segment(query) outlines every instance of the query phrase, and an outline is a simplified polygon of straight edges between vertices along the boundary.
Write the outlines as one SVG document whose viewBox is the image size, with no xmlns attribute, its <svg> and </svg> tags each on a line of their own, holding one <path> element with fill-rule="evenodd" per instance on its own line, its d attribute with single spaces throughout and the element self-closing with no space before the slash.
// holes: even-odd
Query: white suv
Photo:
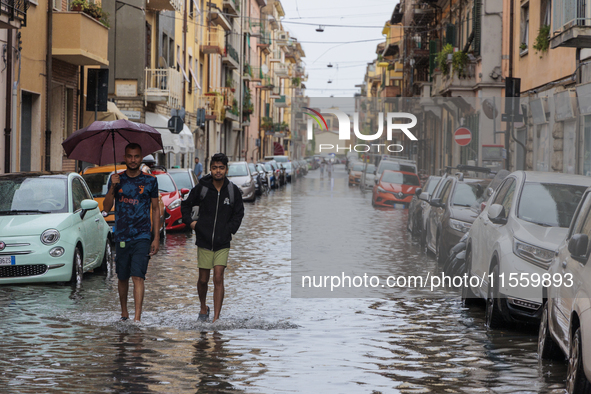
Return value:
<svg viewBox="0 0 591 394">
<path fill-rule="evenodd" d="M 485 208 L 471 226 L 467 242 L 466 262 L 468 277 L 478 278 L 478 286 L 474 278 L 468 287 L 463 288 L 462 298 L 466 300 L 475 296 L 486 300 L 486 323 L 491 328 L 498 328 L 509 322 L 539 322 L 542 311 L 542 293 L 541 278 L 548 269 L 558 247 L 566 235 L 575 210 L 586 188 L 591 185 L 591 177 L 557 173 L 516 171 L 508 176 L 488 201 Z"/>
</svg>

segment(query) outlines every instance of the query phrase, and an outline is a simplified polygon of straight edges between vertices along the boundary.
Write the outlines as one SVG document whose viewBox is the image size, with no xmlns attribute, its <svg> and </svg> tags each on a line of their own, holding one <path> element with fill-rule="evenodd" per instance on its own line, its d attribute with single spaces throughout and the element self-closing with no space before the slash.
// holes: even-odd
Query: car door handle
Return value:
<svg viewBox="0 0 591 394">
<path fill-rule="evenodd" d="M 96 218 L 95 221 L 96 222 L 98 223 L 99 222 L 99 218 Z"/>
<path fill-rule="evenodd" d="M 568 261 L 564 260 L 561 265 L 562 265 L 563 268 L 566 268 L 567 266 L 567 262 Z"/>
</svg>

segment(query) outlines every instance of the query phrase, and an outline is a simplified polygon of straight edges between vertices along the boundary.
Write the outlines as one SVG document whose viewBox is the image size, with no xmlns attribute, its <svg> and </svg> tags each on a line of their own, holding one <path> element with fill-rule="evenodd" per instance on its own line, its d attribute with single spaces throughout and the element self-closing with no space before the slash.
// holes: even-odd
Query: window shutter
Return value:
<svg viewBox="0 0 591 394">
<path fill-rule="evenodd" d="M 452 24 L 448 24 L 446 28 L 446 44 L 451 44 L 454 48 L 456 45 L 456 26 Z"/>
<path fill-rule="evenodd" d="M 438 46 L 436 40 L 431 40 L 429 43 L 429 74 L 431 79 L 431 77 L 435 67 Z"/>
<path fill-rule="evenodd" d="M 481 17 L 482 19 L 481 10 L 481 0 L 475 0 L 473 8 L 473 28 L 474 38 L 472 44 L 472 48 L 475 56 L 480 56 L 481 52 L 480 53 L 481 47 Z"/>
</svg>

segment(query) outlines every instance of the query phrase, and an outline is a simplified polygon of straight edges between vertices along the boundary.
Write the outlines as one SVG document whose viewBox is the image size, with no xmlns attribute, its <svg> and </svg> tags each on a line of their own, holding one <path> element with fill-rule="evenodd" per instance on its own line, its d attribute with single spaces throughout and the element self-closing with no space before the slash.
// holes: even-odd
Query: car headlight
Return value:
<svg viewBox="0 0 591 394">
<path fill-rule="evenodd" d="M 50 256 L 55 257 L 61 257 L 64 253 L 65 251 L 63 247 L 58 247 L 60 246 L 52 248 L 49 252 Z"/>
<path fill-rule="evenodd" d="M 42 233 L 40 238 L 42 243 L 46 245 L 50 245 L 56 243 L 60 238 L 60 234 L 58 230 L 54 229 L 47 229 Z"/>
<path fill-rule="evenodd" d="M 182 200 L 180 199 L 176 199 L 168 206 L 169 210 L 173 210 L 179 207 L 180 207 Z"/>
<path fill-rule="evenodd" d="M 386 190 L 378 186 L 377 188 L 378 192 L 385 193 L 386 193 Z"/>
<path fill-rule="evenodd" d="M 243 187 L 250 187 L 252 185 L 251 181 L 248 181 L 241 186 Z"/>
<path fill-rule="evenodd" d="M 471 227 L 472 224 L 470 223 L 452 219 L 451 218 L 449 223 L 451 228 L 455 230 L 463 233 L 467 233 Z"/>
<path fill-rule="evenodd" d="M 555 251 L 550 250 L 538 247 L 524 242 L 514 238 L 513 252 L 518 256 L 530 262 L 543 268 L 547 269 L 555 255 Z"/>
</svg>

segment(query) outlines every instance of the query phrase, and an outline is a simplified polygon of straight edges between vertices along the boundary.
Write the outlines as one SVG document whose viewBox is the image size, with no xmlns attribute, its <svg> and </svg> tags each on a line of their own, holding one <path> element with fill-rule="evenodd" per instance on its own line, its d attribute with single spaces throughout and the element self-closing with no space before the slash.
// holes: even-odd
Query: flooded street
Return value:
<svg viewBox="0 0 591 394">
<path fill-rule="evenodd" d="M 381 246 L 359 252 L 371 261 L 384 262 L 383 273 L 438 272 L 433 256 L 426 256 L 406 232 L 406 210 L 376 210 L 370 205 L 371 192 L 362 194 L 357 187 L 348 187 L 344 166 L 337 166 L 334 180 L 320 179 L 319 171 L 312 171 L 305 177 L 246 206 L 242 227 L 234 238 L 225 277 L 226 293 L 221 318 L 216 324 L 198 322 L 197 272 L 195 239 L 183 233 L 170 233 L 157 256 L 151 260 L 146 280 L 146 292 L 142 326 L 117 321 L 120 315 L 115 274 L 86 274 L 80 290 L 64 285 L 25 285 L 0 287 L 1 346 L 0 393 L 96 393 L 180 393 L 188 392 L 303 393 L 325 392 L 330 393 L 564 393 L 565 362 L 537 363 L 537 329 L 486 330 L 482 307 L 462 308 L 458 295 L 445 289 L 423 297 L 403 297 L 400 292 L 381 290 L 379 298 L 292 298 L 292 251 L 292 221 L 292 204 L 303 204 L 327 191 L 338 190 L 348 209 L 347 221 L 354 230 L 366 231 L 372 236 L 364 241 Z"/>
</svg>

